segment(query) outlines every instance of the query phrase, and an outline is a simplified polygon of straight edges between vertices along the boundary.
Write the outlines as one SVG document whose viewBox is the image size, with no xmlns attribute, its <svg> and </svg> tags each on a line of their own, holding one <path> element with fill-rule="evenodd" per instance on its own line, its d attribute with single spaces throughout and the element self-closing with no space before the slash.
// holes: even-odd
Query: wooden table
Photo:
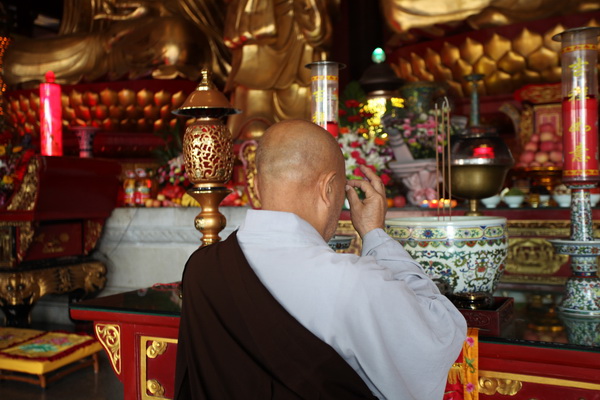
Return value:
<svg viewBox="0 0 600 400">
<path fill-rule="evenodd" d="M 556 293 L 537 291 L 519 294 L 528 301 L 515 303 L 515 318 L 496 336 L 480 336 L 479 359 L 479 390 L 482 399 L 537 399 L 584 400 L 600 399 L 600 319 L 583 319 L 578 322 L 560 320 L 549 299 L 555 298 Z M 114 371 L 123 383 L 126 400 L 143 399 L 173 398 L 174 371 L 181 300 L 178 289 L 174 286 L 143 289 L 85 301 L 71 305 L 70 315 L 77 320 L 94 321 L 95 333 L 109 356 Z"/>
</svg>

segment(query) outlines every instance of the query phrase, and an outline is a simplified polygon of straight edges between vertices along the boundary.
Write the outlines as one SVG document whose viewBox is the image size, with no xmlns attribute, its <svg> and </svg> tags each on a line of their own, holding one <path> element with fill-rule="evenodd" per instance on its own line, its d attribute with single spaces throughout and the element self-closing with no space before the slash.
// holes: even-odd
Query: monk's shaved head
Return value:
<svg viewBox="0 0 600 400">
<path fill-rule="evenodd" d="M 260 140 L 256 156 L 258 191 L 263 208 L 267 209 L 293 212 L 306 219 L 319 196 L 319 186 L 326 176 L 335 176 L 337 191 L 341 186 L 342 198 L 344 193 L 345 179 L 344 158 L 338 143 L 330 133 L 322 128 L 310 122 L 302 120 L 288 120 L 277 123 L 266 130 Z"/>
</svg>

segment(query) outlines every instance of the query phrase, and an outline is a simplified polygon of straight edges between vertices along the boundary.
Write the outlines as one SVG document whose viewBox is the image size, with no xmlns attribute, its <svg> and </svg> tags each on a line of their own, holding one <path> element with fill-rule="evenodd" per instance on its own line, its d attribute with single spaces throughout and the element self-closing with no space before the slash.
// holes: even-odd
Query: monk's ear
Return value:
<svg viewBox="0 0 600 400">
<path fill-rule="evenodd" d="M 320 183 L 320 191 L 321 197 L 324 202 L 327 206 L 332 206 L 334 199 L 335 188 L 335 184 L 336 172 L 330 172 L 321 177 L 323 178 Z"/>
</svg>

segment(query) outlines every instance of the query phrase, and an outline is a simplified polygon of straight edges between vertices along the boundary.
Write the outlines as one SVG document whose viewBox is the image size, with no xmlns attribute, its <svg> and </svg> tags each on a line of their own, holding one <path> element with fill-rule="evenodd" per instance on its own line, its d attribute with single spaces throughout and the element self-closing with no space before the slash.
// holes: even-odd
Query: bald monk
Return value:
<svg viewBox="0 0 600 400">
<path fill-rule="evenodd" d="M 386 205 L 384 184 L 369 168 L 363 168 L 364 180 L 346 181 L 343 156 L 335 139 L 325 130 L 309 122 L 290 119 L 271 126 L 261 138 L 257 151 L 257 188 L 263 210 L 248 210 L 244 223 L 227 240 L 198 250 L 190 258 L 183 274 L 183 302 L 176 374 L 176 399 L 187 399 L 442 399 L 448 370 L 459 354 L 466 335 L 466 323 L 462 316 L 397 242 L 383 231 Z M 332 252 L 327 242 L 334 234 L 345 197 L 349 200 L 352 222 L 363 241 L 362 256 Z M 366 194 L 361 201 L 354 188 L 359 188 Z"/>
</svg>

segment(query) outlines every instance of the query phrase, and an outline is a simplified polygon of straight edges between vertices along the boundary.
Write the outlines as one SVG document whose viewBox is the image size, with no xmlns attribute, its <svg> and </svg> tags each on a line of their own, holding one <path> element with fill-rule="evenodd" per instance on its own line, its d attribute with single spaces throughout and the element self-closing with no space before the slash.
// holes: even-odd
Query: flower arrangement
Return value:
<svg viewBox="0 0 600 400">
<path fill-rule="evenodd" d="M 386 164 L 393 159 L 393 154 L 387 140 L 387 136 L 379 126 L 371 123 L 373 113 L 369 112 L 365 106 L 365 96 L 357 82 L 351 82 L 347 87 L 344 93 L 344 98 L 341 102 L 339 113 L 339 134 L 337 139 L 344 155 L 346 166 L 346 174 L 348 179 L 358 179 L 364 176 L 358 165 L 364 165 L 370 168 L 379 175 L 385 185 L 388 186 L 392 184 L 391 171 Z"/>
<path fill-rule="evenodd" d="M 440 132 L 436 143 L 436 109 L 420 112 L 415 112 L 408 109 L 392 109 L 383 119 L 383 123 L 387 132 L 393 135 L 399 135 L 408 147 L 413 159 L 420 159 L 435 158 L 437 153 L 442 153 L 447 139 L 444 131 Z M 439 125 L 441 117 L 437 116 Z"/>
</svg>

